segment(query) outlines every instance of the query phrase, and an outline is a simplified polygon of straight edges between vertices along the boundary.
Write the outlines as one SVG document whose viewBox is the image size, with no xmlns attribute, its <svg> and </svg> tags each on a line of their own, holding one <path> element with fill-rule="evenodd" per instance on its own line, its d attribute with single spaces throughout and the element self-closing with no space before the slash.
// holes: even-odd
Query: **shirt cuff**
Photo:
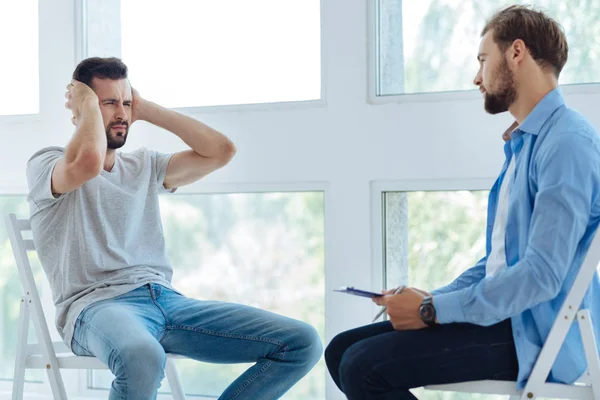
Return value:
<svg viewBox="0 0 600 400">
<path fill-rule="evenodd" d="M 454 292 L 439 294 L 433 296 L 433 302 L 436 312 L 438 323 L 443 324 L 462 322 L 465 320 L 462 306 L 460 298 L 460 291 L 456 291 Z"/>
</svg>

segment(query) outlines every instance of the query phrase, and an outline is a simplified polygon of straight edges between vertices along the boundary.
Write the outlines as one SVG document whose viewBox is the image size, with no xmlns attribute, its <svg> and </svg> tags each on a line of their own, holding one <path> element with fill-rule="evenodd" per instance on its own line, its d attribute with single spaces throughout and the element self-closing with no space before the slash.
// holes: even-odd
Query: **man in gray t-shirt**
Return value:
<svg viewBox="0 0 600 400">
<path fill-rule="evenodd" d="M 277 399 L 311 369 L 321 356 L 322 345 L 314 329 L 305 323 L 247 306 L 186 298 L 171 287 L 172 270 L 166 251 L 159 209 L 158 195 L 194 182 L 228 163 L 235 153 L 235 146 L 224 135 L 198 121 L 145 100 L 129 85 L 126 66 L 117 58 L 89 58 L 79 64 L 67 89 L 67 106 L 72 112 L 76 132 L 66 148 L 50 147 L 34 153 L 27 165 L 32 232 L 42 265 L 49 280 L 57 310 L 56 328 L 75 354 L 94 356 L 107 364 L 116 377 L 111 389 L 110 399 L 147 399 L 155 397 L 162 378 L 167 352 L 215 363 L 257 362 L 225 390 L 221 398 L 252 399 Z M 143 119 L 177 135 L 191 149 L 173 154 L 165 154 L 143 148 L 131 153 L 116 151 L 126 143 L 131 123 Z"/>
</svg>

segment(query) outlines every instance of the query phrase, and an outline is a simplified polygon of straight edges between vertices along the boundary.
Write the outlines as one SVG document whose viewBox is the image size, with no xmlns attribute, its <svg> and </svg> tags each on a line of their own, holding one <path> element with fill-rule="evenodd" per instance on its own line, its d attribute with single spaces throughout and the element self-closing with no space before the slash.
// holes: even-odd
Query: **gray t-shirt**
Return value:
<svg viewBox="0 0 600 400">
<path fill-rule="evenodd" d="M 30 192 L 28 198 L 32 231 L 39 258 L 50 284 L 57 313 L 56 326 L 65 343 L 70 347 L 76 319 L 82 310 L 91 303 L 123 294 L 148 283 L 158 283 L 171 288 L 172 269 L 167 255 L 159 209 L 159 193 L 169 192 L 163 185 L 171 154 L 163 154 L 143 148 L 131 153 L 116 153 L 115 164 L 110 172 L 103 170 L 99 175 L 72 192 L 56 196 L 51 193 L 51 176 L 56 163 L 64 154 L 64 148 L 50 147 L 37 151 L 27 163 L 27 178 Z"/>
</svg>

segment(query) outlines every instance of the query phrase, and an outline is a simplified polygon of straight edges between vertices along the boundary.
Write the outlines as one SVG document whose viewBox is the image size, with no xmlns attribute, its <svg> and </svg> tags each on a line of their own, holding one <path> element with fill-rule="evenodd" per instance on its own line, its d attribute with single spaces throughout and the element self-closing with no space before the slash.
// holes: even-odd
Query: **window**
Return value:
<svg viewBox="0 0 600 400">
<path fill-rule="evenodd" d="M 394 287 L 401 283 L 407 283 L 412 286 L 426 290 L 431 290 L 448 284 L 458 275 L 471 266 L 485 254 L 485 234 L 488 191 L 417 191 L 415 192 L 384 192 L 385 254 L 386 287 Z M 425 391 L 420 388 L 412 390 L 413 394 L 419 398 L 442 400 L 502 400 L 505 396 L 482 395 L 463 393 Z"/>
<path fill-rule="evenodd" d="M 372 0 L 375 5 L 375 19 L 376 43 L 375 47 L 376 96 L 468 90 L 476 88 L 472 82 L 478 70 L 476 57 L 480 39 L 480 33 L 486 21 L 499 9 L 508 5 L 505 1 L 445 0 L 404 1 L 399 0 Z M 537 0 L 532 4 L 545 11 L 563 25 L 570 45 L 569 60 L 560 77 L 560 84 L 576 84 L 600 82 L 600 39 L 596 32 L 597 22 L 600 17 L 600 5 L 596 2 L 570 2 L 566 0 Z M 512 3 L 530 4 L 533 3 L 520 0 Z"/>
<path fill-rule="evenodd" d="M 145 97 L 168 107 L 187 107 L 318 100 L 321 96 L 320 0 L 225 0 L 215 1 L 173 0 L 169 2 L 140 0 L 85 1 L 84 56 L 120 56 L 129 67 L 132 85 Z"/>
<path fill-rule="evenodd" d="M 247 304 L 272 311 L 304 321 L 316 328 L 324 343 L 324 294 L 325 290 L 324 267 L 324 199 L 322 192 L 176 195 L 161 197 L 161 210 L 169 254 L 174 270 L 173 286 L 190 297 L 206 298 Z M 221 365 L 201 363 L 191 360 L 177 360 L 179 371 L 186 393 L 216 397 L 247 368 L 248 364 Z M 289 400 L 321 400 L 325 398 L 325 365 L 323 360 L 284 397 Z M 90 374 L 89 387 L 108 389 L 114 377 L 108 372 L 95 371 Z M 165 380 L 160 391 L 169 391 Z"/>
<path fill-rule="evenodd" d="M 447 284 L 485 255 L 485 232 L 487 212 L 487 191 L 417 191 L 415 192 L 388 192 L 384 193 L 385 219 L 385 245 L 386 287 L 393 287 L 402 282 L 408 282 L 412 286 L 427 290 L 432 290 Z"/>
<path fill-rule="evenodd" d="M 37 114 L 39 110 L 39 71 L 38 48 L 38 0 L 23 0 L 16 2 L 4 1 L 0 2 L 0 52 L 3 56 L 3 60 L 0 64 L 0 94 L 0 116 L 7 115 Z"/>
</svg>

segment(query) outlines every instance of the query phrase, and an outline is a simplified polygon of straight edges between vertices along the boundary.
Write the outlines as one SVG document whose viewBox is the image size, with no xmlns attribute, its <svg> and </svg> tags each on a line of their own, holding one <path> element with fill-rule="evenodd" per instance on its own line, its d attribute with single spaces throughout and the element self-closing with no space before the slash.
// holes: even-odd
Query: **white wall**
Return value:
<svg viewBox="0 0 600 400">
<path fill-rule="evenodd" d="M 363 286 L 372 280 L 371 252 L 380 249 L 371 249 L 370 182 L 384 180 L 409 180 L 495 178 L 503 160 L 501 134 L 512 121 L 508 115 L 491 117 L 484 113 L 482 99 L 369 106 L 367 101 L 367 2 L 363 0 L 323 0 L 323 36 L 325 76 L 325 98 L 320 104 L 270 110 L 198 113 L 193 116 L 227 134 L 238 146 L 238 154 L 232 163 L 196 186 L 191 190 L 243 190 L 248 186 L 271 188 L 289 188 L 289 183 L 300 183 L 305 189 L 313 182 L 327 184 L 326 200 L 327 340 L 339 331 L 369 322 L 374 309 L 368 301 L 331 293 L 332 288 L 343 285 Z M 26 193 L 24 169 L 27 158 L 38 148 L 48 145 L 65 145 L 73 131 L 68 110 L 64 109 L 63 93 L 75 65 L 74 46 L 73 6 L 70 1 L 41 1 L 41 86 L 42 114 L 38 117 L 0 119 L 1 149 L 0 191 L 14 193 Z M 139 123 L 132 128 L 127 150 L 143 145 L 164 151 L 176 151 L 184 147 L 173 134 Z M 600 101 L 600 93 L 566 95 L 568 103 L 591 119 L 596 127 L 600 129 L 600 115 L 594 105 Z M 333 400 L 337 391 L 330 385 L 328 392 Z"/>
</svg>

